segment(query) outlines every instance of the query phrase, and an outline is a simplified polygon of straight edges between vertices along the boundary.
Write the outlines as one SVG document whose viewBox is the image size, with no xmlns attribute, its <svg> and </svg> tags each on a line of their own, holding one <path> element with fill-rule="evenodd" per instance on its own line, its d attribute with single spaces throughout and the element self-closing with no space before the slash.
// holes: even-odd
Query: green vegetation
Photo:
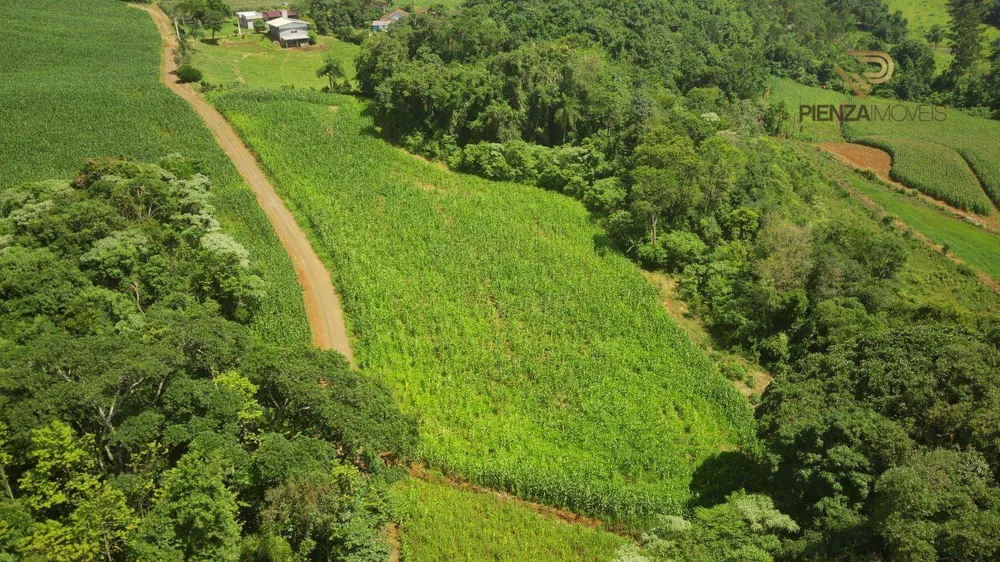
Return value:
<svg viewBox="0 0 1000 562">
<path fill-rule="evenodd" d="M 894 163 L 893 174 L 909 185 L 958 206 L 979 212 L 992 211 L 992 205 L 977 193 L 971 182 L 976 179 L 963 172 L 953 152 L 965 159 L 981 186 L 979 192 L 985 191 L 994 204 L 1000 204 L 1000 152 L 995 149 L 1000 136 L 1000 122 L 971 116 L 956 110 L 943 109 L 945 120 L 924 119 L 844 122 L 843 137 L 838 136 L 838 122 L 814 123 L 808 118 L 795 125 L 805 140 L 846 140 L 879 147 L 899 156 L 900 160 Z M 797 84 L 787 80 L 772 80 L 773 99 L 783 101 L 789 107 L 796 108 L 801 104 L 823 104 L 838 105 L 842 103 L 892 105 L 901 104 L 900 116 L 904 108 L 912 115 L 918 110 L 916 104 L 873 98 L 866 100 Z M 946 149 L 936 149 L 935 145 L 941 145 Z"/>
<path fill-rule="evenodd" d="M 352 98 L 319 94 L 236 90 L 212 98 L 257 153 L 296 215 L 310 227 L 320 256 L 326 254 L 357 336 L 356 358 L 364 370 L 391 382 L 407 411 L 421 417 L 421 454 L 433 465 L 481 484 L 608 519 L 635 521 L 657 513 L 678 513 L 688 497 L 687 485 L 698 465 L 724 447 L 749 444 L 749 408 L 703 353 L 690 343 L 659 304 L 656 291 L 630 262 L 616 254 L 581 205 L 559 195 L 516 184 L 497 184 L 444 171 L 395 149 L 377 137 L 361 103 Z M 282 127 L 294 127 L 296 135 L 284 135 Z"/>
<path fill-rule="evenodd" d="M 947 7 L 949 0 L 887 0 L 889 10 L 899 10 L 907 20 L 911 32 L 924 37 L 934 25 L 939 25 L 946 28 L 949 24 L 950 20 Z M 986 30 L 987 39 L 991 41 L 1000 38 L 1000 30 L 991 25 Z"/>
<path fill-rule="evenodd" d="M 947 245 L 951 253 L 988 275 L 1000 275 L 995 257 L 997 236 L 964 220 L 956 220 L 953 215 L 883 182 L 846 168 L 830 157 L 816 153 L 812 161 L 819 171 L 835 185 L 837 197 L 823 203 L 824 208 L 846 220 L 854 220 L 862 223 L 880 220 L 876 213 L 869 209 L 849 191 L 855 190 L 877 204 L 888 216 L 901 220 L 909 228 L 924 235 L 936 244 Z M 956 310 L 963 314 L 978 312 L 1000 313 L 1000 296 L 979 282 L 967 267 L 957 266 L 949 260 L 941 258 L 940 252 L 927 246 L 924 242 L 913 237 L 906 237 L 909 258 L 900 273 L 896 296 L 910 308 L 929 307 L 942 310 Z M 949 291 L 940 291 L 941 286 L 949 287 Z"/>
<path fill-rule="evenodd" d="M 9 188 L 0 197 L 0 477 L 5 493 L 0 500 L 0 558 L 74 560 L 235 560 L 264 546 L 288 559 L 383 561 L 389 551 L 382 532 L 390 517 L 385 483 L 393 473 L 386 463 L 404 462 L 416 448 L 416 422 L 400 414 L 385 384 L 354 373 L 341 355 L 298 346 L 272 346 L 251 338 L 246 331 L 266 287 L 252 272 L 249 252 L 221 230 L 208 196 L 212 186 L 196 163 L 173 157 L 152 165 L 114 160 L 92 160 L 70 182 L 56 180 Z"/>
<path fill-rule="evenodd" d="M 994 211 L 994 207 L 966 162 L 956 151 L 944 145 L 902 137 L 889 137 L 869 136 L 864 139 L 864 143 L 885 150 L 893 157 L 893 175 L 895 179 L 930 196 L 963 210 L 971 211 L 983 215 L 989 215 Z"/>
<path fill-rule="evenodd" d="M 972 266 L 996 279 L 1000 280 L 1000 262 L 997 258 L 997 251 L 1000 237 L 970 223 L 960 220 L 912 197 L 898 193 L 890 187 L 855 176 L 848 179 L 852 186 L 877 203 L 889 214 L 898 218 L 939 245 L 947 246 L 951 252 Z M 933 280 L 931 284 L 939 284 L 940 280 Z"/>
<path fill-rule="evenodd" d="M 605 531 L 563 521 L 548 513 L 541 513 L 531 506 L 520 503 L 516 499 L 492 493 L 459 488 L 440 479 L 429 482 L 413 478 L 395 485 L 392 496 L 401 514 L 399 533 L 404 560 L 546 560 L 607 562 L 627 540 Z"/>
<path fill-rule="evenodd" d="M 978 177 L 982 186 L 995 204 L 1000 204 L 1000 152 L 996 148 L 1000 133 L 1000 122 L 969 116 L 954 110 L 947 110 L 947 120 L 936 122 L 906 121 L 902 122 L 858 122 L 845 124 L 845 134 L 850 141 L 863 141 L 875 138 L 881 139 L 894 150 L 898 149 L 892 139 L 904 139 L 909 142 L 916 141 L 939 144 L 953 149 L 965 159 L 972 170 Z M 921 176 L 919 160 L 907 161 L 913 166 L 912 170 L 902 169 L 900 173 L 910 176 Z M 936 187 L 937 192 L 949 189 L 951 182 Z M 943 156 L 928 160 L 936 164 Z"/>
<path fill-rule="evenodd" d="M 190 65 L 183 65 L 177 68 L 176 73 L 177 79 L 182 83 L 200 82 L 203 76 L 202 72 L 196 68 Z"/>
<path fill-rule="evenodd" d="M 733 42 L 711 34 L 735 22 L 717 3 L 679 4 L 663 18 L 688 49 L 664 65 L 628 66 L 646 55 L 644 17 L 628 18 L 637 33 L 618 38 L 617 5 L 596 1 L 573 8 L 557 3 L 523 2 L 516 5 L 486 0 L 452 17 L 438 14 L 409 19 L 364 44 L 357 63 L 360 90 L 372 96 L 375 123 L 405 147 L 486 178 L 529 182 L 583 200 L 614 246 L 649 267 L 677 274 L 682 295 L 720 345 L 759 362 L 775 376 L 756 409 L 765 455 L 726 454 L 704 461 L 691 479 L 692 499 L 684 519 L 649 527 L 638 552 L 621 552 L 621 558 L 876 559 L 914 546 L 948 559 L 991 559 L 1000 553 L 1000 543 L 988 525 L 971 529 L 962 544 L 933 542 L 974 517 L 996 520 L 1000 491 L 992 475 L 956 479 L 952 496 L 976 499 L 967 510 L 911 512 L 888 483 L 904 466 L 927 478 L 920 454 L 960 449 L 970 454 L 951 464 L 1000 468 L 990 418 L 996 395 L 998 301 L 975 286 L 972 269 L 956 265 L 896 230 L 893 222 L 868 209 L 793 142 L 767 137 L 790 131 L 780 92 L 762 102 L 744 99 L 758 87 L 755 72 L 738 66 L 741 81 L 713 65 L 735 53 Z M 859 40 L 892 42 L 902 73 L 890 93 L 920 98 L 932 92 L 933 60 L 923 45 L 903 41 L 905 26 L 879 2 L 823 2 L 858 26 Z M 974 5 L 957 0 L 952 40 L 965 45 L 947 74 L 952 101 L 970 104 L 982 82 L 974 52 Z M 957 201 L 975 205 L 973 182 L 937 190 Z M 789 53 L 788 37 L 776 37 L 765 58 Z M 883 131 L 851 132 L 847 135 L 913 139 Z M 696 70 L 670 84 L 672 64 Z M 801 2 L 788 12 L 800 18 L 809 5 L 823 13 L 817 3 Z M 249 139 L 261 138 L 275 123 L 246 130 Z M 958 141 L 955 129 L 928 142 Z M 836 124 L 815 132 L 837 139 Z M 943 181 L 945 172 L 912 177 Z M 921 541 L 924 528 L 933 530 L 935 539 Z M 924 162 L 899 158 L 907 169 Z M 747 24 L 758 20 L 751 4 Z M 719 49 L 702 51 L 703 40 Z M 841 97 L 818 90 L 815 97 Z M 448 30 L 462 28 L 460 41 Z M 778 63 L 771 72 L 789 71 Z"/>
<path fill-rule="evenodd" d="M 197 43 L 191 58 L 191 63 L 203 71 L 205 80 L 212 85 L 221 85 L 235 83 L 271 88 L 290 87 L 319 89 L 328 83 L 326 77 L 316 77 L 316 71 L 323 63 L 324 57 L 330 56 L 342 63 L 347 78 L 352 80 L 355 74 L 353 60 L 359 49 L 356 45 L 336 40 L 331 37 L 321 36 L 316 46 L 300 49 L 283 49 L 274 42 L 255 34 L 249 34 L 243 38 L 229 37 L 215 44 Z"/>
<path fill-rule="evenodd" d="M 149 15 L 120 3 L 97 0 L 44 0 L 36 3 L 18 0 L 0 4 L 0 16 L 6 23 L 4 46 L 0 49 L 0 69 L 5 77 L 0 83 L 0 118 L 4 123 L 0 143 L 0 189 L 31 181 L 72 176 L 86 158 L 108 156 L 153 160 L 174 153 L 201 159 L 215 186 L 210 196 L 225 229 L 254 255 L 256 272 L 269 287 L 251 329 L 268 341 L 309 342 L 311 338 L 293 267 L 253 195 L 194 112 L 159 82 L 161 42 Z"/>
</svg>

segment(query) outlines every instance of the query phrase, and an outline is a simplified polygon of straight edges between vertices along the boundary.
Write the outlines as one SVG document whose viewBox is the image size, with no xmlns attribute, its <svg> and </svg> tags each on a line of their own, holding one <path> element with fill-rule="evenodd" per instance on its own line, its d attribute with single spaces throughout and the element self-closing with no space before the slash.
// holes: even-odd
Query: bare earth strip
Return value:
<svg viewBox="0 0 1000 562">
<path fill-rule="evenodd" d="M 167 16 L 156 6 L 129 4 L 150 14 L 163 40 L 162 81 L 175 93 L 191 105 L 204 121 L 253 192 L 294 265 L 303 293 L 304 302 L 315 346 L 321 349 L 333 349 L 343 354 L 351 365 L 355 366 L 339 297 L 334 288 L 329 274 L 313 249 L 308 239 L 258 165 L 254 157 L 222 115 L 190 88 L 176 81 L 176 65 L 173 59 L 173 50 L 177 45 L 173 24 Z"/>
<path fill-rule="evenodd" d="M 945 203 L 917 191 L 891 178 L 893 161 L 891 155 L 880 149 L 859 144 L 844 142 L 822 142 L 815 145 L 820 149 L 831 154 L 842 162 L 858 169 L 871 169 L 879 179 L 894 186 L 902 188 L 910 192 L 915 192 L 920 199 L 949 213 L 960 219 L 967 219 L 993 233 L 1000 233 L 1000 213 L 994 213 L 989 216 L 985 216 L 955 208 Z"/>
</svg>

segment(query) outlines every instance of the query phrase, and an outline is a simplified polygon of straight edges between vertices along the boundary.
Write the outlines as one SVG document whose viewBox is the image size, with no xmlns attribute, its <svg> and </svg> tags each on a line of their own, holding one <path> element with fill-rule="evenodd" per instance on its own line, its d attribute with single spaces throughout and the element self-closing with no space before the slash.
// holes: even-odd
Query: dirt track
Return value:
<svg viewBox="0 0 1000 562">
<path fill-rule="evenodd" d="M 344 355 L 351 365 L 355 365 L 348 337 L 340 300 L 332 284 L 330 276 L 314 251 L 305 233 L 301 230 L 250 152 L 235 131 L 218 111 L 189 87 L 177 82 L 175 75 L 176 65 L 173 59 L 173 50 L 177 45 L 173 23 L 157 6 L 129 4 L 150 14 L 163 40 L 162 69 L 162 81 L 174 92 L 191 105 L 202 118 L 245 181 L 250 186 L 286 251 L 292 260 L 303 291 L 303 298 L 315 346 L 324 349 L 333 349 Z"/>
</svg>

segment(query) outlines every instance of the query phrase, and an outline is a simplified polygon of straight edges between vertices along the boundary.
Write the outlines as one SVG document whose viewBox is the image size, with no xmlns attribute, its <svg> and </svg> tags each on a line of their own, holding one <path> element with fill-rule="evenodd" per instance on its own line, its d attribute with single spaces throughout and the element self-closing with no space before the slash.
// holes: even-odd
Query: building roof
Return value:
<svg viewBox="0 0 1000 562">
<path fill-rule="evenodd" d="M 273 19 L 280 18 L 282 17 L 293 18 L 297 17 L 297 13 L 293 10 L 267 10 L 262 13 L 264 18 Z"/>
<path fill-rule="evenodd" d="M 237 16 L 245 18 L 258 18 L 262 17 L 262 13 L 255 11 L 241 11 L 236 13 Z"/>
<path fill-rule="evenodd" d="M 409 15 L 407 11 L 397 8 L 387 13 L 380 18 L 382 20 L 393 20 L 401 18 Z"/>
<path fill-rule="evenodd" d="M 267 24 L 270 26 L 280 28 L 287 25 L 292 24 L 304 24 L 308 26 L 307 22 L 300 20 L 282 17 L 268 21 Z"/>
</svg>

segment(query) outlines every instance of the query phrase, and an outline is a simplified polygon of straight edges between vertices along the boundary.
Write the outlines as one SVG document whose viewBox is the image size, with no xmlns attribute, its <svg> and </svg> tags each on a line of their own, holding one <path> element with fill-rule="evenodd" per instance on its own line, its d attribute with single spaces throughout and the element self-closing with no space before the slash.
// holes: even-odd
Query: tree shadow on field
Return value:
<svg viewBox="0 0 1000 562">
<path fill-rule="evenodd" d="M 703 507 L 710 507 L 725 502 L 727 496 L 741 489 L 745 489 L 748 493 L 763 492 L 767 482 L 768 469 L 764 464 L 740 451 L 730 451 L 721 453 L 702 462 L 695 471 L 690 485 L 691 497 L 688 502 L 688 508 Z"/>
<path fill-rule="evenodd" d="M 606 233 L 602 232 L 593 236 L 593 245 L 595 253 L 602 257 L 606 256 L 608 253 L 617 251 L 614 241 Z"/>
</svg>

